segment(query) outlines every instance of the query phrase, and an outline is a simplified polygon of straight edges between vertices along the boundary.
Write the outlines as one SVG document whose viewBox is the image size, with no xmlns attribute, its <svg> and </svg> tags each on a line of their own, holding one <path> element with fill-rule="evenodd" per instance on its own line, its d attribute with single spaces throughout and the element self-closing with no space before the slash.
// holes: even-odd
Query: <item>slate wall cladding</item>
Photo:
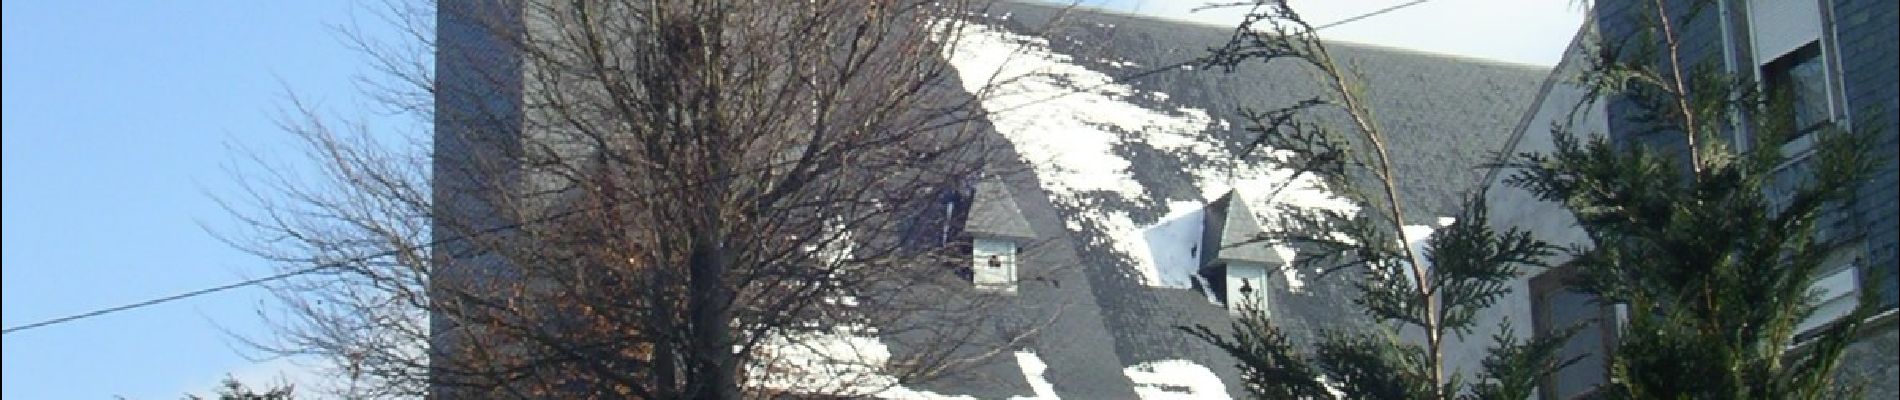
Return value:
<svg viewBox="0 0 1900 400">
<path fill-rule="evenodd" d="M 446 1 L 437 8 L 434 98 L 435 135 L 433 139 L 432 189 L 437 220 L 433 230 L 441 243 L 436 249 L 433 264 L 438 272 L 430 281 L 436 288 L 472 285 L 503 270 L 503 263 L 478 256 L 450 256 L 476 253 L 476 247 L 461 241 L 444 241 L 456 230 L 505 225 L 486 196 L 475 195 L 490 177 L 476 170 L 477 160 L 496 160 L 495 152 L 516 142 L 521 122 L 521 58 L 490 30 L 496 26 L 511 26 L 517 22 L 519 5 L 512 0 Z M 433 314 L 430 321 L 432 363 L 444 363 L 443 358 L 456 353 L 465 335 L 449 319 Z M 431 385 L 430 398 L 463 398 L 449 385 Z M 460 221 L 471 226 L 455 228 L 442 221 Z M 437 383 L 450 379 L 438 372 L 430 377 Z"/>
<path fill-rule="evenodd" d="M 1870 124 L 1881 132 L 1873 153 L 1893 157 L 1900 152 L 1900 125 L 1900 70 L 1900 43 L 1896 39 L 1900 32 L 1900 3 L 1890 0 L 1834 0 L 1832 4 L 1839 61 L 1848 113 L 1853 122 L 1863 128 Z M 1896 184 L 1900 161 L 1890 159 L 1861 189 L 1861 198 L 1854 204 L 1855 214 L 1865 234 L 1868 265 L 1886 269 L 1884 282 L 1877 282 L 1885 306 L 1894 306 L 1900 293 L 1900 260 L 1896 260 L 1896 248 L 1900 246 L 1900 238 L 1896 238 L 1896 203 L 1900 185 Z"/>
<path fill-rule="evenodd" d="M 1657 71 L 1671 71 L 1666 45 L 1654 34 L 1645 31 L 1661 20 L 1650 0 L 1611 0 L 1597 2 L 1594 21 L 1598 26 L 1604 48 L 1613 50 L 1622 60 L 1635 61 L 1644 56 Z M 1724 55 L 1719 10 L 1709 3 L 1693 0 L 1665 0 L 1664 4 L 1673 31 L 1678 35 L 1679 51 L 1678 58 L 1684 74 L 1690 74 L 1697 68 L 1722 69 Z M 1649 128 L 1641 121 L 1641 106 L 1626 97 L 1614 96 L 1607 103 L 1611 139 L 1620 144 L 1647 146 L 1658 151 L 1678 152 L 1685 151 L 1688 142 L 1680 135 L 1670 132 L 1659 132 Z"/>
<path fill-rule="evenodd" d="M 1838 379 L 1845 384 L 1854 385 L 1863 385 L 1863 399 L 1889 399 L 1900 398 L 1900 365 L 1894 362 L 1895 353 L 1899 351 L 1900 333 L 1894 319 L 1890 318 L 1883 323 L 1868 327 L 1873 332 L 1864 336 L 1862 340 L 1849 346 L 1846 350 Z"/>
</svg>

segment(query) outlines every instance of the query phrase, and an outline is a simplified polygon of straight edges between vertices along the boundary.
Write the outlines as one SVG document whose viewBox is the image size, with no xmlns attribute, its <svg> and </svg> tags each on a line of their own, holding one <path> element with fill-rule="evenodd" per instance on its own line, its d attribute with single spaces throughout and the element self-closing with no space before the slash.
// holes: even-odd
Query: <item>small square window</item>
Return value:
<svg viewBox="0 0 1900 400">
<path fill-rule="evenodd" d="M 1763 65 L 1762 72 L 1765 93 L 1773 100 L 1789 102 L 1796 131 L 1786 139 L 1790 140 L 1802 136 L 1824 125 L 1831 117 L 1825 65 L 1818 42 L 1810 42 Z"/>
</svg>

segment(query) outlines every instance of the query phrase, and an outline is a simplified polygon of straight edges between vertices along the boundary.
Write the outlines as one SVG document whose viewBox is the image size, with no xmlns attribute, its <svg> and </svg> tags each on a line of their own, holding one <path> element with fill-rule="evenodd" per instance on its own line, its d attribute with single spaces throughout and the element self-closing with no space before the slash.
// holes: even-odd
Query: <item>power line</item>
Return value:
<svg viewBox="0 0 1900 400">
<path fill-rule="evenodd" d="M 195 297 L 287 278 L 337 267 L 344 264 L 338 263 L 332 263 L 315 266 L 307 268 L 249 280 L 152 299 L 144 301 L 77 314 L 65 316 L 13 327 L 6 328 L 0 334 L 10 334 L 21 331 L 83 319 Z M 380 256 L 394 255 L 393 251 L 388 253 Z"/>
<path fill-rule="evenodd" d="M 304 268 L 263 277 L 132 303 L 5 328 L 2 335 L 116 313 L 270 282 L 345 266 L 352 263 L 364 262 L 372 259 L 397 255 L 401 251 L 392 250 Z M 1115 78 L 1111 81 L 1086 88 L 1077 88 L 1069 93 L 1050 97 L 1011 107 L 1013 109 L 1037 103 L 1049 101 L 1072 94 L 1106 85 L 1122 83 L 1204 61 L 1205 56 L 1187 60 Z M 1315 31 L 1352 22 L 1430 1 L 1426 0 L 1415 0 L 1410 2 L 1389 7 L 1311 28 Z M 511 229 L 527 225 L 523 223 L 491 229 L 481 234 L 493 233 L 505 229 Z M 431 244 L 431 246 L 446 244 L 446 240 Z M 1004 113 L 1010 110 L 999 110 Z"/>
<path fill-rule="evenodd" d="M 380 258 L 398 255 L 406 249 L 395 249 L 328 262 L 300 269 L 277 274 L 143 301 L 45 320 L 28 324 L 5 328 L 0 335 L 71 322 L 156 305 L 289 278 L 347 266 Z M 547 222 L 592 209 L 584 208 L 555 214 L 534 220 L 499 226 L 479 231 L 469 236 L 459 236 L 438 240 L 425 245 L 431 248 L 462 240 L 468 240 L 475 236 L 487 235 Z"/>
<path fill-rule="evenodd" d="M 1313 31 L 1321 30 L 1326 28 L 1344 24 L 1379 15 L 1407 7 L 1427 2 L 1431 0 L 1415 0 L 1410 2 L 1392 6 L 1378 10 L 1329 23 L 1312 28 Z"/>
</svg>

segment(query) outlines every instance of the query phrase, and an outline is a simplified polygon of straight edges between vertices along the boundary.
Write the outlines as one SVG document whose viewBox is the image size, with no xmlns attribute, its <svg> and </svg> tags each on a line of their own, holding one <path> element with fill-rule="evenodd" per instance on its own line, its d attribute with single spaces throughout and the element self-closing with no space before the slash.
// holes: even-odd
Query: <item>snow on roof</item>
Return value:
<svg viewBox="0 0 1900 400">
<path fill-rule="evenodd" d="M 1185 400 L 1219 398 L 1223 399 L 1232 398 L 1226 391 L 1226 387 L 1215 373 L 1206 367 L 1187 360 L 1163 360 L 1138 364 L 1125 368 L 1124 372 L 1134 384 L 1136 393 L 1144 400 L 1180 399 Z"/>
<path fill-rule="evenodd" d="M 1016 359 L 1035 395 L 1031 397 L 1017 396 L 1011 400 L 1020 399 L 1026 400 L 1043 399 L 1055 400 L 1060 398 L 1055 393 L 1053 385 L 1047 379 L 1045 374 L 1049 367 L 1033 352 L 1027 351 L 1019 351 L 1015 353 Z"/>
<path fill-rule="evenodd" d="M 1159 286 L 1174 287 L 1190 287 L 1200 268 L 1199 247 L 1203 231 L 1205 208 L 1198 202 L 1177 202 L 1169 204 L 1170 213 L 1159 222 L 1143 230 L 1141 236 L 1155 268 L 1154 275 L 1161 281 Z"/>
<path fill-rule="evenodd" d="M 1047 39 L 1017 34 L 982 24 L 963 25 L 957 46 L 945 55 L 961 77 L 965 88 L 978 96 L 995 129 L 1015 145 L 1057 205 L 1074 211 L 1065 222 L 1071 230 L 1096 229 L 1112 250 L 1128 258 L 1149 286 L 1188 288 L 1195 268 L 1172 268 L 1151 249 L 1167 247 L 1147 240 L 1149 227 L 1136 222 L 1128 211 L 1098 204 L 1101 195 L 1141 202 L 1154 202 L 1148 191 L 1131 176 L 1131 162 L 1118 153 L 1117 148 L 1137 141 L 1168 154 L 1192 154 L 1216 158 L 1229 152 L 1205 131 L 1228 124 L 1211 118 L 1205 110 L 1189 107 L 1157 109 L 1136 104 L 1131 97 L 1168 98 L 1164 92 L 1140 92 L 1106 74 L 1074 63 L 1073 57 L 1049 50 Z M 1240 186 L 1285 187 L 1279 199 L 1249 199 L 1251 208 L 1268 209 L 1282 202 L 1302 206 L 1353 209 L 1352 205 L 1323 190 L 1316 179 L 1287 169 L 1217 158 L 1202 168 L 1186 171 L 1207 198 Z M 1200 238 L 1182 240 L 1177 247 L 1193 248 Z"/>
<path fill-rule="evenodd" d="M 890 348 L 876 337 L 874 328 L 855 325 L 841 325 L 825 331 L 780 332 L 769 337 L 761 344 L 759 355 L 746 370 L 750 381 L 764 388 L 780 390 L 790 393 L 817 394 L 832 394 L 890 399 L 974 399 L 969 396 L 951 396 L 906 387 L 884 369 L 891 356 Z"/>
</svg>

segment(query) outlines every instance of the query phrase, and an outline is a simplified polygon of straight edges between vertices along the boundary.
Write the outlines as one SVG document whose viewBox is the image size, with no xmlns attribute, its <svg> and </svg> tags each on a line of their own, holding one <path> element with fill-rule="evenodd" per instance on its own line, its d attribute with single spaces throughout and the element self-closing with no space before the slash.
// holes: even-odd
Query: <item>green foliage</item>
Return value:
<svg viewBox="0 0 1900 400">
<path fill-rule="evenodd" d="M 1329 376 L 1340 381 L 1339 388 L 1346 398 L 1361 399 L 1416 399 L 1436 397 L 1433 381 L 1429 375 L 1427 363 L 1432 362 L 1424 349 L 1417 345 L 1400 341 L 1389 332 L 1379 331 L 1379 333 L 1350 333 L 1330 332 L 1322 336 L 1315 353 L 1317 359 Z"/>
<path fill-rule="evenodd" d="M 1612 393 L 1633 398 L 1756 399 L 1825 398 L 1833 394 L 1832 371 L 1857 324 L 1873 311 L 1871 300 L 1836 325 L 1822 331 L 1811 345 L 1794 352 L 1797 325 L 1814 311 L 1812 288 L 1830 257 L 1849 243 L 1816 234 L 1825 212 L 1852 196 L 1854 186 L 1871 173 L 1876 161 L 1865 153 L 1873 132 L 1847 132 L 1828 127 L 1815 132 L 1815 152 L 1804 160 L 1790 160 L 1777 150 L 1788 129 L 1776 118 L 1762 117 L 1746 128 L 1763 134 L 1754 147 L 1767 150 L 1740 154 L 1717 142 L 1698 147 L 1691 162 L 1639 147 L 1620 149 L 1602 137 L 1581 139 L 1559 131 L 1556 150 L 1549 154 L 1521 154 L 1509 166 L 1519 169 L 1507 182 L 1569 207 L 1596 246 L 1573 251 L 1582 274 L 1575 288 L 1632 309 L 1612 359 Z M 1749 110 L 1751 115 L 1775 115 L 1775 108 L 1765 105 Z M 1807 168 L 1805 176 L 1784 174 L 1786 168 Z M 1787 193 L 1774 193 L 1777 186 L 1793 186 Z M 1684 162 L 1697 166 L 1685 174 Z M 1708 130 L 1731 128 L 1711 125 Z"/>
<path fill-rule="evenodd" d="M 1176 328 L 1210 343 L 1237 359 L 1242 366 L 1242 376 L 1244 387 L 1257 398 L 1287 399 L 1315 399 L 1331 397 L 1314 366 L 1293 348 L 1284 332 L 1270 324 L 1263 310 L 1253 307 L 1254 302 L 1242 302 L 1241 317 L 1232 322 L 1233 337 L 1230 339 L 1205 326 Z"/>
<path fill-rule="evenodd" d="M 1535 393 L 1541 380 L 1579 361 L 1581 356 L 1558 360 L 1556 356 L 1566 341 L 1584 326 L 1571 326 L 1550 334 L 1537 336 L 1521 343 L 1507 320 L 1492 337 L 1494 344 L 1483 361 L 1478 382 L 1471 386 L 1471 394 L 1462 396 L 1461 399 L 1528 399 Z"/>
<path fill-rule="evenodd" d="M 1854 189 L 1883 161 L 1868 153 L 1877 123 L 1859 120 L 1851 132 L 1834 125 L 1795 127 L 1791 104 L 1785 93 L 1756 94 L 1753 82 L 1726 75 L 1704 64 L 1686 65 L 1672 55 L 1658 63 L 1651 42 L 1673 43 L 1667 19 L 1651 19 L 1651 26 L 1625 54 L 1606 50 L 1583 81 L 1599 95 L 1612 95 L 1641 111 L 1630 121 L 1643 127 L 1633 136 L 1668 135 L 1684 139 L 1685 149 L 1664 152 L 1638 143 L 1613 143 L 1601 136 L 1579 138 L 1576 133 L 1557 129 L 1554 152 L 1517 155 L 1502 166 L 1516 169 L 1506 182 L 1569 208 L 1594 245 L 1571 250 L 1580 273 L 1573 288 L 1630 309 L 1610 359 L 1611 381 L 1602 393 L 1614 398 L 1775 399 L 1837 398 L 1853 391 L 1833 383 L 1834 370 L 1860 323 L 1874 311 L 1873 293 L 1863 290 L 1859 308 L 1801 341 L 1797 326 L 1815 312 L 1815 283 L 1840 251 L 1853 244 L 1850 234 L 1820 232 L 1826 216 L 1854 196 Z M 1781 147 L 1797 134 L 1814 144 L 1811 153 L 1788 155 Z M 1730 145 L 1734 137 L 1750 137 L 1743 150 Z"/>
</svg>

